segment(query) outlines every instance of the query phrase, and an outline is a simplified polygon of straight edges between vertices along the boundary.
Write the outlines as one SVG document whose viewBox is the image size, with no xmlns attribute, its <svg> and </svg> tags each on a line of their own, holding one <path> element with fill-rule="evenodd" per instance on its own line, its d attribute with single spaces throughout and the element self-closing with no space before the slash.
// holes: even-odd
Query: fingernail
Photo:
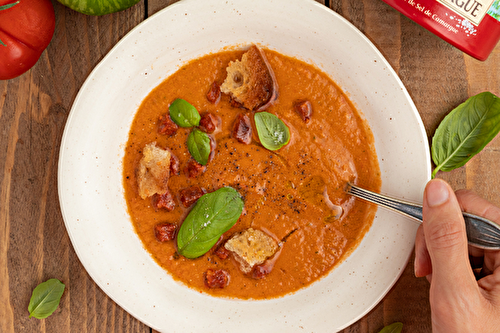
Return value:
<svg viewBox="0 0 500 333">
<path fill-rule="evenodd" d="M 449 196 L 449 192 L 448 188 L 444 182 L 437 180 L 435 180 L 428 183 L 426 193 L 427 203 L 429 207 L 433 207 L 440 206 L 448 200 Z"/>
<path fill-rule="evenodd" d="M 415 252 L 414 267 L 414 271 L 415 277 L 421 277 L 420 274 L 419 270 L 421 265 L 420 264 L 420 256 L 418 252 L 418 251 Z"/>
</svg>

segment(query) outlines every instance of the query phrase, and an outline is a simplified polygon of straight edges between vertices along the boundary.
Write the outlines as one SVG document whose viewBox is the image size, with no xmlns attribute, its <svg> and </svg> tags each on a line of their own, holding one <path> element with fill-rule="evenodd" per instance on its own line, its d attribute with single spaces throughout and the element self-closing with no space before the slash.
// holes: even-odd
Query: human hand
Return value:
<svg viewBox="0 0 500 333">
<path fill-rule="evenodd" d="M 424 192 L 423 209 L 423 223 L 417 231 L 415 247 L 415 276 L 420 277 L 426 276 L 430 283 L 430 297 L 432 328 L 434 333 L 451 332 L 455 333 L 486 332 L 500 332 L 500 250 L 482 250 L 468 246 L 464 221 L 461 211 L 472 213 L 486 218 L 500 224 L 500 209 L 470 191 L 464 190 L 457 191 L 456 196 L 450 186 L 444 181 L 436 179 L 428 183 Z M 474 273 L 471 263 L 483 268 Z"/>
</svg>

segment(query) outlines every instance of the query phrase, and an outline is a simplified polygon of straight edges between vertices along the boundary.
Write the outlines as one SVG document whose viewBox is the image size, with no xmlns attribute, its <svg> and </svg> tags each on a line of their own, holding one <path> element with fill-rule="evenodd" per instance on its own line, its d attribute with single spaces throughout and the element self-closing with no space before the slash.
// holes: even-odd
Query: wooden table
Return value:
<svg viewBox="0 0 500 333">
<path fill-rule="evenodd" d="M 0 82 L 0 332 L 152 332 L 150 328 L 129 315 L 100 290 L 87 273 L 72 248 L 60 211 L 57 190 L 57 166 L 60 142 L 67 117 L 77 92 L 93 68 L 114 45 L 122 37 L 144 19 L 174 2 L 167 0 L 142 0 L 139 4 L 125 11 L 101 17 L 92 17 L 77 13 L 53 1 L 56 15 L 56 31 L 51 43 L 38 62 L 30 71 L 15 79 Z M 486 62 L 480 62 L 464 54 L 401 15 L 380 0 L 331 0 L 325 4 L 343 16 L 361 30 L 379 49 L 402 79 L 417 107 L 430 137 L 445 114 L 471 95 L 488 90 L 500 96 L 500 44 Z M 431 332 L 427 280 L 414 277 L 412 259 L 401 278 L 389 294 L 368 314 L 343 332 L 377 333 L 384 325 L 397 321 L 405 323 L 404 332 Z M 500 137 L 498 137 L 464 167 L 449 173 L 439 173 L 438 177 L 445 179 L 455 188 L 470 188 L 500 206 Z M 27 306 L 34 286 L 50 278 L 57 278 L 65 282 L 67 287 L 59 308 L 52 316 L 44 320 L 28 318 Z"/>
</svg>

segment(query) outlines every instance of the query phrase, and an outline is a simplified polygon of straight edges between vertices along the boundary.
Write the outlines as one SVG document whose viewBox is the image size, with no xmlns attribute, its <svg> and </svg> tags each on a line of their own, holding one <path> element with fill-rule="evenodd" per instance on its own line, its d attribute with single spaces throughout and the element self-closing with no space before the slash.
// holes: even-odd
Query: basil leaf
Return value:
<svg viewBox="0 0 500 333">
<path fill-rule="evenodd" d="M 211 146 L 210 137 L 204 132 L 200 130 L 195 128 L 189 135 L 187 141 L 188 149 L 191 155 L 196 161 L 202 165 L 207 165 L 208 161 L 211 150 Z"/>
<path fill-rule="evenodd" d="M 189 127 L 198 126 L 200 121 L 200 115 L 195 107 L 186 101 L 182 99 L 175 99 L 169 106 L 170 117 L 178 126 L 183 127 Z"/>
<path fill-rule="evenodd" d="M 52 314 L 57 308 L 65 288 L 65 285 L 57 279 L 49 279 L 49 280 L 40 284 L 34 289 L 29 303 L 28 310 L 30 314 L 29 318 L 34 317 L 40 319 L 46 318 Z"/>
<path fill-rule="evenodd" d="M 403 324 L 400 322 L 396 322 L 394 323 L 389 325 L 383 328 L 379 333 L 400 333 L 402 332 Z"/>
<path fill-rule="evenodd" d="M 243 201 L 237 191 L 230 187 L 223 187 L 214 192 L 206 194 L 199 198 L 195 205 L 186 218 L 179 229 L 177 239 L 178 253 L 188 258 L 196 258 L 208 252 L 216 243 L 224 232 L 230 229 L 238 221 L 243 209 Z"/>
<path fill-rule="evenodd" d="M 431 149 L 433 162 L 436 166 L 432 174 L 433 179 L 439 170 L 446 171 L 450 171 L 466 164 L 472 157 L 478 153 L 497 135 L 500 130 L 500 99 L 496 96 L 489 92 L 484 92 L 470 98 L 453 110 L 445 117 L 438 127 L 432 140 L 432 145 Z"/>
<path fill-rule="evenodd" d="M 289 128 L 285 125 L 283 121 L 276 116 L 270 113 L 266 112 L 257 112 L 254 117 L 256 127 L 258 135 L 262 145 L 267 149 L 272 150 L 278 150 L 289 142 L 290 138 L 290 133 Z"/>
</svg>

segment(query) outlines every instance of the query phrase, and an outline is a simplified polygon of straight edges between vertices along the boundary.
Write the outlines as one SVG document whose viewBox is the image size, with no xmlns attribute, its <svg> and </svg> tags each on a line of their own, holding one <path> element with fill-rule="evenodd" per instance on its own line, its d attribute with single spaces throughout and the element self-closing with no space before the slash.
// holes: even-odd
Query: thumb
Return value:
<svg viewBox="0 0 500 333">
<path fill-rule="evenodd" d="M 423 225 L 425 241 L 431 259 L 432 267 L 432 282 L 437 287 L 448 289 L 453 288 L 452 292 L 460 286 L 462 288 L 472 288 L 475 284 L 475 279 L 469 261 L 466 231 L 463 217 L 459 204 L 451 187 L 445 182 L 436 178 L 428 183 L 424 192 L 423 209 Z"/>
</svg>

